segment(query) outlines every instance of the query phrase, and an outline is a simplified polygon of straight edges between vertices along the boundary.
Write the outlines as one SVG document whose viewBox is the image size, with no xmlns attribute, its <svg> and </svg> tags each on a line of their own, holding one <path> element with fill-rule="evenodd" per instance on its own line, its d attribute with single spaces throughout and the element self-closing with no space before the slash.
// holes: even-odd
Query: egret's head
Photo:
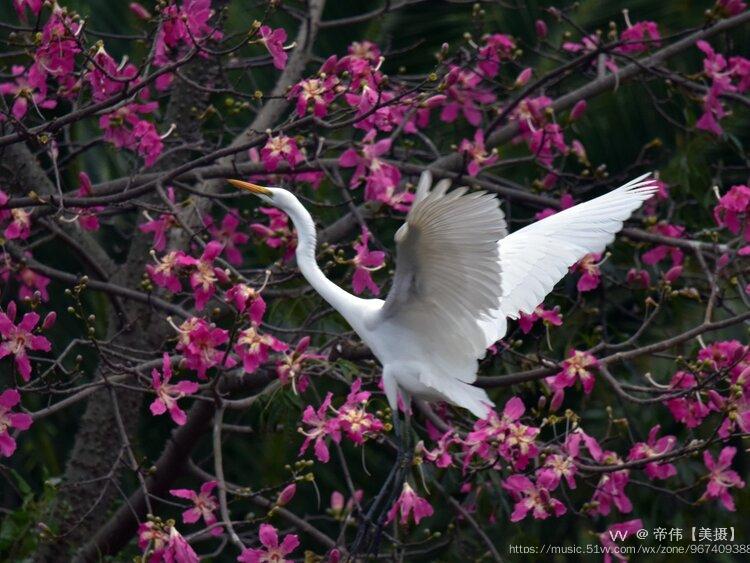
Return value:
<svg viewBox="0 0 750 563">
<path fill-rule="evenodd" d="M 233 186 L 237 188 L 253 194 L 257 196 L 266 203 L 283 210 L 287 212 L 295 206 L 298 202 L 295 196 L 288 191 L 282 188 L 271 187 L 267 187 L 239 180 L 231 179 L 226 180 Z"/>
</svg>

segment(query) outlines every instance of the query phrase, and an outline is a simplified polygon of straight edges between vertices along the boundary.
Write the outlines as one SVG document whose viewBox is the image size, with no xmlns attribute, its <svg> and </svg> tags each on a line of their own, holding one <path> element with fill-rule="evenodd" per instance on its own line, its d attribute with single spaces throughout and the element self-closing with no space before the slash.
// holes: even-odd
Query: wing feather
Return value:
<svg viewBox="0 0 750 563">
<path fill-rule="evenodd" d="M 658 190 L 653 179 L 648 178 L 649 174 L 645 174 L 602 196 L 567 209 L 525 227 L 507 236 L 498 243 L 501 266 L 503 272 L 502 281 L 503 294 L 500 307 L 491 314 L 497 319 L 484 322 L 487 344 L 492 344 L 505 334 L 505 322 L 499 322 L 500 317 L 518 318 L 520 312 L 531 313 L 566 274 L 571 266 L 590 253 L 601 253 L 613 240 L 616 233 L 622 229 L 623 222 Z"/>
</svg>

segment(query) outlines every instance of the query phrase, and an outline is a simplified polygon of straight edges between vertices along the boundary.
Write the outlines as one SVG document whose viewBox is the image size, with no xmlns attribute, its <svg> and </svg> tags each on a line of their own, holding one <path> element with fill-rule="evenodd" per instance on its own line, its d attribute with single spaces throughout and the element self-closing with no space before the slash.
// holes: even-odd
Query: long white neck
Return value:
<svg viewBox="0 0 750 563">
<path fill-rule="evenodd" d="M 318 265 L 316 259 L 316 231 L 313 219 L 309 213 L 301 203 L 295 199 L 292 205 L 285 209 L 296 229 L 298 241 L 296 251 L 296 256 L 299 269 L 310 285 L 356 329 L 360 319 L 357 313 L 361 311 L 361 305 L 362 300 L 344 290 L 327 278 Z"/>
</svg>

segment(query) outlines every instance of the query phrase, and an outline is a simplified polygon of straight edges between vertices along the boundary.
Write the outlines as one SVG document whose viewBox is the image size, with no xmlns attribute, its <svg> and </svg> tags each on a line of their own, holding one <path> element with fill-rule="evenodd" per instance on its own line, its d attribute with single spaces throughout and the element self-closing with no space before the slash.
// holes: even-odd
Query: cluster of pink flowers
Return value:
<svg viewBox="0 0 750 563">
<path fill-rule="evenodd" d="M 163 142 L 154 124 L 140 116 L 152 113 L 159 108 L 157 102 L 142 101 L 129 103 L 112 112 L 102 115 L 99 120 L 99 125 L 103 131 L 105 140 L 109 141 L 117 148 L 123 148 L 134 151 L 143 158 L 146 166 L 152 166 L 163 151 Z"/>
<path fill-rule="evenodd" d="M 713 48 L 708 42 L 701 40 L 696 45 L 704 54 L 703 71 L 706 77 L 711 80 L 711 84 L 703 100 L 703 114 L 695 124 L 697 128 L 718 135 L 724 133 L 719 122 L 728 115 L 721 100 L 722 95 L 728 93 L 745 93 L 750 87 L 750 60 L 740 56 L 733 56 L 728 59 L 721 54 L 715 52 Z"/>
<path fill-rule="evenodd" d="M 256 236 L 260 237 L 267 246 L 274 249 L 283 249 L 283 259 L 287 261 L 292 259 L 297 245 L 296 231 L 291 228 L 289 224 L 289 218 L 284 212 L 272 207 L 272 208 L 259 207 L 260 212 L 267 216 L 269 220 L 267 225 L 260 223 L 254 223 L 250 225 L 251 230 Z"/>
<path fill-rule="evenodd" d="M 246 373 L 254 373 L 261 365 L 267 361 L 271 352 L 282 352 L 288 350 L 288 345 L 284 342 L 269 334 L 260 332 L 260 328 L 258 322 L 253 322 L 249 327 L 240 331 L 233 349 L 242 362 L 243 368 Z"/>
<path fill-rule="evenodd" d="M 18 291 L 18 296 L 22 301 L 34 299 L 38 297 L 40 301 L 45 302 L 49 300 L 49 296 L 47 288 L 50 282 L 50 278 L 36 272 L 23 263 L 15 263 L 7 252 L 5 253 L 0 256 L 0 280 L 6 283 L 13 279 L 19 284 Z M 31 253 L 26 251 L 25 255 L 31 258 Z"/>
<path fill-rule="evenodd" d="M 183 0 L 179 4 L 175 1 L 169 3 L 161 9 L 161 16 L 164 20 L 156 38 L 154 60 L 155 65 L 160 68 L 166 66 L 180 58 L 185 52 L 205 44 L 210 39 L 219 40 L 223 35 L 208 22 L 213 14 L 210 0 Z M 173 78 L 173 73 L 164 73 L 156 79 L 156 89 L 165 90 L 171 85 Z"/>
<path fill-rule="evenodd" d="M 207 370 L 220 365 L 225 368 L 234 367 L 237 363 L 236 359 L 229 354 L 221 347 L 229 342 L 229 332 L 197 317 L 192 317 L 184 321 L 178 328 L 178 341 L 176 349 L 182 353 L 187 367 L 195 371 L 200 379 L 205 379 Z"/>
<path fill-rule="evenodd" d="M 51 109 L 57 106 L 56 100 L 47 98 L 48 92 L 46 76 L 36 71 L 36 66 L 29 69 L 19 65 L 13 65 L 11 70 L 12 76 L 12 81 L 0 83 L 0 95 L 10 96 L 13 101 L 10 114 L 19 121 L 25 117 L 30 105 L 38 110 L 43 109 Z"/>
<path fill-rule="evenodd" d="M 307 406 L 303 413 L 302 422 L 305 427 L 298 430 L 306 437 L 300 449 L 300 455 L 304 454 L 312 443 L 316 458 L 323 463 L 328 463 L 330 456 L 327 441 L 332 440 L 338 444 L 344 435 L 355 444 L 362 445 L 368 439 L 376 436 L 384 431 L 385 427 L 381 420 L 366 410 L 371 393 L 361 390 L 362 381 L 357 379 L 353 383 L 345 402 L 338 409 L 332 406 L 332 393 L 328 393 L 320 406 L 316 409 L 311 405 Z"/>
<path fill-rule="evenodd" d="M 380 157 L 389 152 L 391 145 L 391 140 L 386 138 L 375 141 L 377 130 L 371 129 L 362 140 L 360 150 L 350 148 L 343 152 L 337 161 L 341 166 L 347 168 L 355 168 L 350 184 L 351 187 L 356 187 L 363 183 L 365 187 L 365 199 L 369 201 L 379 201 L 390 205 L 395 208 L 408 209 L 408 205 L 414 197 L 410 194 L 403 192 L 397 195 L 394 191 L 401 178 L 401 173 L 397 166 L 389 164 Z"/>
<path fill-rule="evenodd" d="M 720 199 L 718 204 L 714 209 L 714 217 L 718 225 L 726 228 L 735 235 L 741 232 L 745 240 L 750 242 L 750 188 L 745 185 L 733 185 Z"/>
<path fill-rule="evenodd" d="M 520 421 L 525 411 L 525 407 L 520 397 L 513 397 L 505 404 L 502 414 L 492 411 L 487 418 L 476 421 L 473 428 L 460 443 L 464 455 L 463 468 L 467 469 L 472 460 L 477 459 L 501 468 L 501 460 L 509 462 L 515 470 L 523 470 L 538 453 L 539 449 L 536 442 L 540 429 L 536 427 L 528 426 Z"/>
<path fill-rule="evenodd" d="M 5 209 L 0 209 L 0 223 L 8 222 L 3 232 L 3 236 L 9 240 L 18 239 L 25 240 L 30 236 L 32 227 L 31 214 L 27 211 L 21 208 L 14 208 L 9 210 Z M 8 202 L 9 198 L 6 193 L 0 190 L 0 208 Z"/>
<path fill-rule="evenodd" d="M 723 413 L 724 418 L 720 431 L 721 437 L 726 437 L 736 425 L 743 429 L 750 429 L 750 363 L 750 348 L 736 340 L 728 340 L 715 342 L 701 349 L 696 356 L 700 368 L 692 371 L 677 371 L 670 380 L 670 391 L 682 394 L 663 401 L 675 420 L 684 424 L 689 428 L 697 428 L 713 412 Z M 726 379 L 733 387 L 726 396 L 713 389 L 706 391 L 702 388 L 702 381 L 715 376 L 717 372 Z"/>
</svg>

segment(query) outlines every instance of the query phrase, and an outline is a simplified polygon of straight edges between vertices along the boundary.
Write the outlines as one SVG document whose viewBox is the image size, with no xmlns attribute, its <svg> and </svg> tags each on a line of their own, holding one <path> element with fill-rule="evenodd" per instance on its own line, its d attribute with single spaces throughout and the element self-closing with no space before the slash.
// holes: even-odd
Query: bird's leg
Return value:
<svg viewBox="0 0 750 563">
<path fill-rule="evenodd" d="M 393 504 L 402 487 L 411 460 L 411 456 L 408 449 L 409 437 L 411 433 L 409 426 L 410 422 L 408 409 L 405 418 L 405 423 L 401 422 L 398 409 L 394 409 L 392 413 L 392 420 L 397 449 L 396 459 L 387 477 L 365 516 L 350 551 L 352 555 L 357 554 L 360 548 L 364 547 L 367 552 L 372 552 L 377 549 L 385 523 L 384 521 L 388 510 Z M 375 528 L 372 540 L 362 545 L 370 534 L 371 527 Z"/>
</svg>

